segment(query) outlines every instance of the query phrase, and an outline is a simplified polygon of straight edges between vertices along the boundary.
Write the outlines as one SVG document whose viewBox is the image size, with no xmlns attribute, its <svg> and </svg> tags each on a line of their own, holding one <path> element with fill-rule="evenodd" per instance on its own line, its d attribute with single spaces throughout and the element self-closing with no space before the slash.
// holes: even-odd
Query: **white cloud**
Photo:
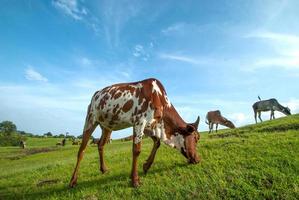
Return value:
<svg viewBox="0 0 299 200">
<path fill-rule="evenodd" d="M 138 57 L 145 53 L 143 46 L 139 44 L 138 44 L 134 47 L 133 56 Z"/>
<path fill-rule="evenodd" d="M 40 81 L 47 82 L 48 80 L 48 79 L 35 70 L 34 71 L 33 67 L 29 66 L 25 71 L 25 76 L 27 80 Z"/>
<path fill-rule="evenodd" d="M 87 8 L 83 7 L 79 8 L 79 4 L 78 4 L 77 0 L 53 0 L 52 3 L 57 9 L 59 9 L 76 20 L 82 20 L 85 14 L 86 16 L 88 12 Z"/>
<path fill-rule="evenodd" d="M 289 107 L 291 111 L 292 115 L 293 114 L 299 113 L 299 99 L 291 98 L 293 99 L 291 99 L 284 104 Z"/>
<path fill-rule="evenodd" d="M 148 47 L 144 47 L 143 45 L 139 44 L 135 45 L 134 50 L 133 48 L 133 53 L 132 53 L 134 57 L 139 58 L 145 61 L 146 61 L 150 58 L 150 54 L 153 47 L 153 43 L 151 42 L 150 42 Z"/>
<path fill-rule="evenodd" d="M 244 125 L 245 122 L 247 122 L 248 118 L 244 113 L 231 113 L 233 114 L 229 114 L 227 118 L 232 121 L 235 125 L 239 126 L 240 125 Z"/>
</svg>

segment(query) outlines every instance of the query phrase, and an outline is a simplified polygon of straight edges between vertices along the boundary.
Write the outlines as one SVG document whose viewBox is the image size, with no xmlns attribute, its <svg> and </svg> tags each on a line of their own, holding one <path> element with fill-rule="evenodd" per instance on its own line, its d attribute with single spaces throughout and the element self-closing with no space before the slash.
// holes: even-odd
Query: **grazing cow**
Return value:
<svg viewBox="0 0 299 200">
<path fill-rule="evenodd" d="M 133 135 L 130 135 L 130 136 L 122 138 L 121 141 L 128 141 L 133 140 Z"/>
<path fill-rule="evenodd" d="M 56 144 L 57 146 L 62 145 L 60 146 L 65 146 L 66 142 L 66 141 L 65 137 L 61 142 L 57 142 Z"/>
<path fill-rule="evenodd" d="M 258 113 L 258 117 L 262 123 L 261 114 L 261 112 L 267 111 L 271 111 L 270 116 L 270 120 L 275 119 L 274 112 L 274 111 L 278 111 L 281 112 L 286 115 L 291 115 L 290 109 L 279 104 L 277 100 L 274 98 L 273 98 L 266 100 L 262 100 L 259 98 L 260 101 L 254 103 L 252 107 L 253 107 L 254 113 L 255 122 L 257 123 L 257 115 Z"/>
<path fill-rule="evenodd" d="M 216 132 L 217 134 L 218 124 L 220 124 L 227 127 L 231 128 L 235 128 L 234 124 L 229 120 L 222 116 L 220 111 L 218 110 L 214 111 L 211 111 L 207 113 L 206 118 L 206 124 L 210 125 L 209 126 L 209 132 L 210 134 L 213 130 L 214 123 L 215 125 L 216 123 Z"/>
<path fill-rule="evenodd" d="M 97 138 L 93 138 L 91 142 L 90 141 L 90 145 L 95 144 L 97 145 L 100 141 L 101 140 Z"/>
<path fill-rule="evenodd" d="M 199 116 L 195 123 L 188 124 L 182 119 L 168 99 L 165 89 L 159 81 L 155 79 L 147 79 L 139 82 L 116 84 L 105 88 L 95 93 L 88 108 L 83 134 L 83 139 L 77 157 L 77 163 L 70 182 L 70 188 L 76 184 L 79 165 L 82 159 L 89 137 L 99 124 L 102 130 L 102 135 L 98 147 L 100 159 L 100 170 L 104 174 L 107 170 L 104 160 L 104 146 L 106 142 L 110 137 L 112 131 L 124 129 L 129 127 L 133 127 L 133 161 L 131 174 L 132 184 L 135 187 L 139 186 L 140 182 L 138 177 L 137 162 L 138 157 L 141 151 L 141 141 L 144 133 L 150 136 L 154 140 L 154 145 L 150 155 L 143 166 L 143 171 L 146 173 L 151 166 L 154 160 L 156 152 L 160 145 L 160 139 L 168 145 L 177 149 L 186 157 L 189 163 L 198 163 L 200 159 L 196 150 L 196 145 L 199 139 L 199 134 L 197 130 L 199 122 Z"/>
<path fill-rule="evenodd" d="M 100 141 L 101 140 L 97 138 L 93 138 L 91 142 L 90 141 L 90 145 L 94 144 L 98 145 L 98 144 Z M 108 144 L 112 143 L 112 139 L 107 139 L 106 144 Z"/>
<path fill-rule="evenodd" d="M 23 149 L 27 148 L 26 147 L 26 142 L 23 140 L 21 140 L 20 143 L 20 147 Z"/>
<path fill-rule="evenodd" d="M 80 145 L 81 143 L 81 141 L 79 140 L 74 140 L 76 139 L 72 140 L 72 145 Z"/>
</svg>

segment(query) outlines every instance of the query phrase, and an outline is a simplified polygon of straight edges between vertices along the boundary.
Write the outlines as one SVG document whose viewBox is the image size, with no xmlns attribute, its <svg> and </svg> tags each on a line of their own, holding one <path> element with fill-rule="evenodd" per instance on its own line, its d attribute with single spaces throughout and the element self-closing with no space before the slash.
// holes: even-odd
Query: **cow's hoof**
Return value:
<svg viewBox="0 0 299 200">
<path fill-rule="evenodd" d="M 141 184 L 140 179 L 138 178 L 134 180 L 132 180 L 132 186 L 135 188 L 139 187 Z"/>
<path fill-rule="evenodd" d="M 136 182 L 132 182 L 134 183 L 132 184 L 134 188 L 137 188 L 141 185 L 139 181 L 134 181 Z"/>
<path fill-rule="evenodd" d="M 103 168 L 100 169 L 100 170 L 102 174 L 104 174 L 108 172 L 109 170 L 105 167 Z"/>
<path fill-rule="evenodd" d="M 76 186 L 77 182 L 76 178 L 75 180 L 73 179 L 72 179 L 69 184 L 70 189 L 71 188 L 74 188 Z"/>
</svg>

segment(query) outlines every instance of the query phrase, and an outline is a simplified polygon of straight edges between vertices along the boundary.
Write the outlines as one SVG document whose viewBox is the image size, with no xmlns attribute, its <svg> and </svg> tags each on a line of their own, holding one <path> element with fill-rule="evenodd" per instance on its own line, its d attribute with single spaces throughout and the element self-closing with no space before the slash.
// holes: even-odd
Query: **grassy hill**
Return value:
<svg viewBox="0 0 299 200">
<path fill-rule="evenodd" d="M 88 146 L 80 168 L 77 187 L 73 189 L 67 188 L 75 162 L 78 146 L 72 146 L 70 141 L 65 147 L 55 147 L 55 143 L 61 139 L 45 138 L 29 138 L 27 142 L 28 149 L 23 150 L 15 147 L 0 147 L 0 199 L 226 199 L 230 198 L 239 199 L 299 199 L 299 115 L 293 115 L 287 117 L 254 125 L 250 125 L 232 130 L 222 130 L 215 134 L 203 133 L 197 149 L 203 159 L 199 165 L 188 165 L 181 154 L 162 144 L 152 167 L 145 176 L 142 171 L 142 164 L 150 153 L 152 143 L 150 139 L 144 140 L 139 161 L 139 172 L 142 183 L 141 188 L 135 189 L 130 186 L 130 175 L 132 155 L 132 142 L 115 141 L 111 144 L 106 145 L 106 162 L 110 170 L 108 174 L 99 174 L 98 155 L 96 146 Z"/>
</svg>

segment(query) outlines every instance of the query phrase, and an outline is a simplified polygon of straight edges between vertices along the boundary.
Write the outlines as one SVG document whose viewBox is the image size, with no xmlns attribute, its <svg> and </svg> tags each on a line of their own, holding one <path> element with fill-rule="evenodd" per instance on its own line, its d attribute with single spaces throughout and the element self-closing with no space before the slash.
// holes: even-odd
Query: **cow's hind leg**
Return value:
<svg viewBox="0 0 299 200">
<path fill-rule="evenodd" d="M 211 122 L 209 122 L 208 126 L 209 124 L 209 133 L 211 133 Z"/>
<path fill-rule="evenodd" d="M 76 166 L 73 173 L 71 180 L 69 184 L 70 187 L 74 187 L 76 185 L 77 181 L 77 175 L 80 163 L 83 157 L 84 153 L 86 147 L 88 142 L 91 135 L 95 129 L 97 125 L 98 124 L 87 123 L 89 124 L 85 124 L 85 129 L 84 127 L 82 142 L 79 149 L 77 157 L 77 161 Z"/>
<path fill-rule="evenodd" d="M 270 120 L 275 119 L 274 114 L 274 110 L 271 110 L 270 119 Z"/>
<path fill-rule="evenodd" d="M 211 123 L 211 127 L 210 130 L 212 131 L 209 131 L 213 133 L 214 123 Z"/>
<path fill-rule="evenodd" d="M 257 124 L 257 111 L 254 110 L 254 116 L 256 124 Z"/>
<path fill-rule="evenodd" d="M 102 129 L 102 135 L 100 140 L 98 144 L 98 149 L 100 160 L 100 170 L 103 174 L 104 173 L 107 171 L 107 168 L 104 161 L 104 146 L 107 142 L 108 141 L 110 140 L 110 136 L 112 131 L 107 129 L 103 127 L 101 127 Z"/>
<path fill-rule="evenodd" d="M 143 165 L 143 170 L 145 174 L 146 174 L 148 170 L 151 166 L 155 158 L 156 153 L 158 149 L 160 146 L 160 139 L 157 138 L 152 136 L 153 137 L 151 137 L 154 143 L 151 153 L 146 161 Z"/>
<path fill-rule="evenodd" d="M 261 115 L 261 112 L 258 112 L 258 117 L 262 123 Z"/>
</svg>

